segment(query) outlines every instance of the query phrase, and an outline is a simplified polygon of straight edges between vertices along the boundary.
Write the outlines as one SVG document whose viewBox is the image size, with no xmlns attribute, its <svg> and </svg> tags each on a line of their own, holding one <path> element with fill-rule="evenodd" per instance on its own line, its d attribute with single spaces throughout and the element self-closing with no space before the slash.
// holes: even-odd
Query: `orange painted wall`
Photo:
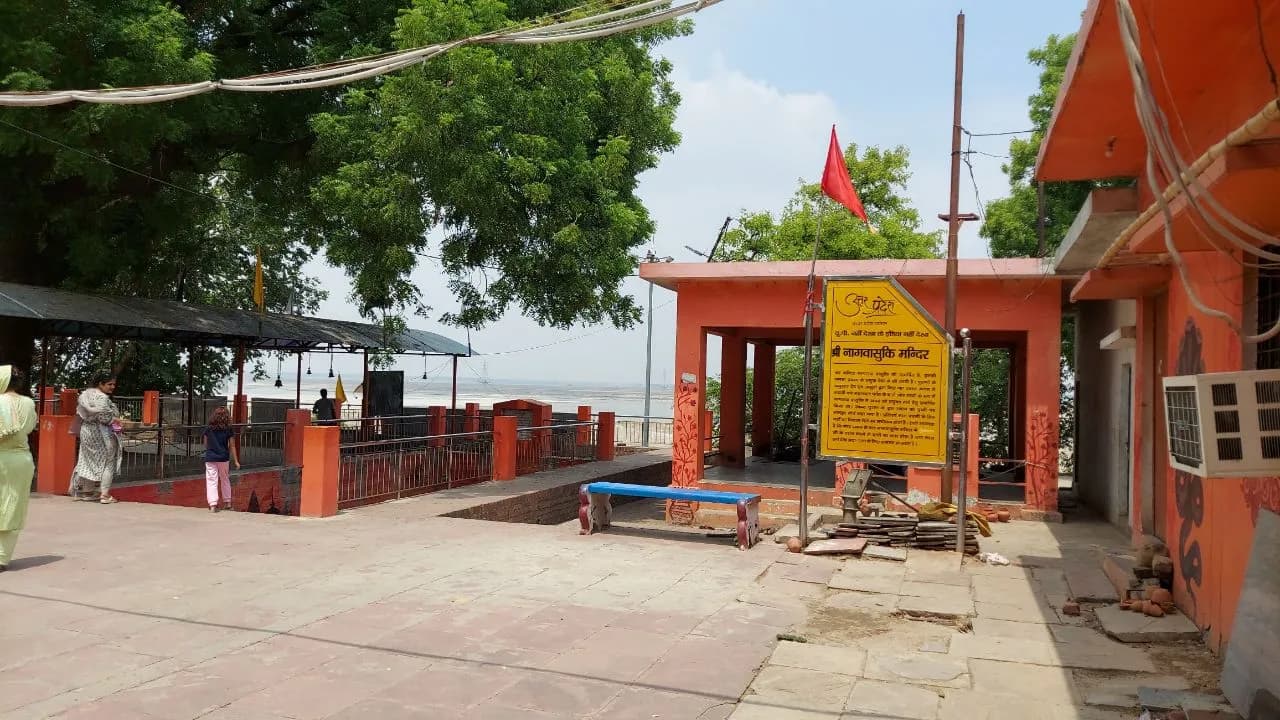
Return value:
<svg viewBox="0 0 1280 720">
<path fill-rule="evenodd" d="M 1056 511 L 1059 395 L 1060 288 L 1058 280 L 1048 277 L 1036 280 L 963 279 L 959 282 L 957 324 L 975 331 L 1025 331 L 1027 362 L 1023 419 L 1024 455 L 1028 462 L 1027 505 L 1040 510 Z M 705 335 L 709 329 L 744 328 L 749 335 L 771 330 L 791 334 L 803 324 L 805 278 L 798 277 L 766 281 L 694 281 L 682 283 L 677 290 L 676 395 L 673 459 L 673 485 L 690 486 L 701 480 L 702 460 L 698 439 L 705 434 L 699 426 L 705 401 L 706 362 Z M 927 311 L 941 320 L 944 309 L 944 280 L 937 278 L 903 280 L 903 286 Z"/>
<path fill-rule="evenodd" d="M 1154 458 L 1164 472 L 1156 471 L 1154 492 L 1162 494 L 1166 509 L 1163 527 L 1141 528 L 1140 514 L 1135 513 L 1135 536 L 1149 530 L 1168 544 L 1175 568 L 1174 601 L 1201 628 L 1207 630 L 1210 647 L 1218 650 L 1229 640 L 1260 507 L 1280 512 L 1280 478 L 1201 478 L 1167 467 L 1167 454 Z M 1222 321 L 1196 311 L 1183 284 L 1176 280 L 1169 285 L 1167 307 L 1167 341 L 1159 349 L 1163 376 L 1242 370 L 1245 352 L 1254 352 Z M 1241 322 L 1241 300 L 1245 298 L 1241 265 L 1230 257 L 1219 253 L 1190 253 L 1185 256 L 1193 287 L 1203 302 L 1231 313 L 1236 322 Z M 1135 479 L 1134 508 L 1141 507 L 1141 482 Z M 1156 428 L 1163 438 L 1164 427 Z"/>
</svg>

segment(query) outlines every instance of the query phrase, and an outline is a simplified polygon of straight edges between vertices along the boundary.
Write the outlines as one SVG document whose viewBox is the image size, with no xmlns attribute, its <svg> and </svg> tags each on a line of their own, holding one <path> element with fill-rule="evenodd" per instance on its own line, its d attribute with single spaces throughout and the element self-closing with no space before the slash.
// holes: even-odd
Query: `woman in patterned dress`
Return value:
<svg viewBox="0 0 1280 720">
<path fill-rule="evenodd" d="M 94 387 L 84 390 L 79 397 L 76 410 L 80 443 L 77 463 L 72 476 L 69 494 L 76 499 L 92 499 L 92 483 L 98 483 L 100 490 L 100 502 L 106 505 L 117 501 L 109 494 L 113 479 L 120 470 L 122 458 L 122 448 L 118 433 L 121 415 L 109 395 L 115 391 L 116 381 L 113 376 L 104 373 L 94 377 Z"/>
</svg>

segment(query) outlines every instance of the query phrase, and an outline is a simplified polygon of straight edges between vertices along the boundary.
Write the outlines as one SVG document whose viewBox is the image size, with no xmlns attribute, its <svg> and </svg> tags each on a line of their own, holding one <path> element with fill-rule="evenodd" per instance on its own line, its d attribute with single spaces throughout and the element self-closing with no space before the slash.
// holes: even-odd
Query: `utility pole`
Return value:
<svg viewBox="0 0 1280 720">
<path fill-rule="evenodd" d="M 1045 205 L 1045 189 L 1043 181 L 1039 181 L 1037 187 L 1037 226 L 1038 238 L 1037 257 L 1043 258 L 1046 254 L 1046 228 Z"/>
<path fill-rule="evenodd" d="M 650 440 L 651 418 L 651 398 L 652 386 L 651 382 L 652 364 L 653 310 L 653 293 L 654 283 L 650 280 L 648 290 L 646 349 L 645 385 L 644 416 L 642 423 L 642 446 L 648 449 Z M 674 261 L 672 257 L 658 257 L 650 250 L 644 259 L 645 263 L 670 262 Z"/>
<path fill-rule="evenodd" d="M 956 18 L 956 46 L 950 189 L 949 211 L 947 216 L 948 226 L 945 295 L 945 315 L 944 328 L 949 338 L 954 338 L 956 331 L 956 304 L 958 261 L 958 232 L 962 221 L 959 212 L 959 195 L 962 123 L 962 102 L 965 18 L 962 11 Z M 953 479 L 950 434 L 948 431 L 946 461 L 942 469 L 940 495 L 941 502 L 948 502 L 953 495 Z M 951 418 L 947 417 L 946 427 L 951 428 Z"/>
</svg>

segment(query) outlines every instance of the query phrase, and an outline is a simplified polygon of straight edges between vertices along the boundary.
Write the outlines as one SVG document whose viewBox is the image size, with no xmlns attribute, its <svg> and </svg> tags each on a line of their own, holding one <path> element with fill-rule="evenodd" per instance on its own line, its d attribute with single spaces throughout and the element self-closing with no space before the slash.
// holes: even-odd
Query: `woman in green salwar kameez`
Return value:
<svg viewBox="0 0 1280 720">
<path fill-rule="evenodd" d="M 33 399 L 20 394 L 26 387 L 25 378 L 16 368 L 6 365 L 0 367 L 0 571 L 5 571 L 12 558 L 20 530 L 24 527 L 34 469 L 34 465 L 28 443 L 28 436 L 36 427 L 37 415 Z"/>
</svg>

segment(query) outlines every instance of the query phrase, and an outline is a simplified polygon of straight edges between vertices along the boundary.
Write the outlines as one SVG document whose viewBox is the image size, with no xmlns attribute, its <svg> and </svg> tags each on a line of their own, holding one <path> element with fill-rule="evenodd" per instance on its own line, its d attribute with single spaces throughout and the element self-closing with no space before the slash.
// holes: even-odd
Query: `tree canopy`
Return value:
<svg viewBox="0 0 1280 720">
<path fill-rule="evenodd" d="M 314 308 L 325 290 L 347 295 L 347 288 L 320 288 L 300 271 L 306 260 L 320 255 L 349 274 L 353 303 L 372 320 L 426 311 L 426 295 L 457 298 L 462 308 L 442 320 L 477 327 L 514 308 L 548 326 L 609 322 L 624 328 L 639 320 L 637 307 L 618 287 L 635 266 L 632 252 L 653 234 L 653 221 L 635 193 L 637 177 L 680 140 L 672 125 L 678 100 L 669 80 L 671 66 L 651 53 L 656 42 L 686 31 L 689 25 L 669 23 L 618 37 L 550 45 L 464 47 L 400 73 L 346 87 L 264 95 L 215 93 L 156 106 L 79 105 L 0 110 L 0 255 L 0 280 L 250 308 L 254 251 L 264 252 L 269 308 Z M 142 85 L 246 75 L 404 48 L 510 26 L 579 5 L 575 0 L 83 0 L 51 8 L 41 0 L 0 2 L 0 88 L 22 90 Z M 0 357 L 25 365 L 32 349 L 32 326 L 0 318 Z M 425 252 L 439 253 L 444 270 L 440 288 L 419 289 L 408 278 Z"/>
<path fill-rule="evenodd" d="M 811 258 L 820 214 L 822 222 L 819 259 L 927 258 L 939 256 L 941 232 L 922 232 L 920 215 L 903 196 L 910 178 L 909 149 L 899 146 L 885 150 L 872 146 L 860 152 L 857 144 L 850 144 L 845 151 L 846 164 L 874 232 L 844 208 L 824 198 L 819 184 L 803 182 L 777 218 L 768 211 L 742 212 L 735 228 L 726 233 L 714 260 L 806 260 Z"/>
</svg>

